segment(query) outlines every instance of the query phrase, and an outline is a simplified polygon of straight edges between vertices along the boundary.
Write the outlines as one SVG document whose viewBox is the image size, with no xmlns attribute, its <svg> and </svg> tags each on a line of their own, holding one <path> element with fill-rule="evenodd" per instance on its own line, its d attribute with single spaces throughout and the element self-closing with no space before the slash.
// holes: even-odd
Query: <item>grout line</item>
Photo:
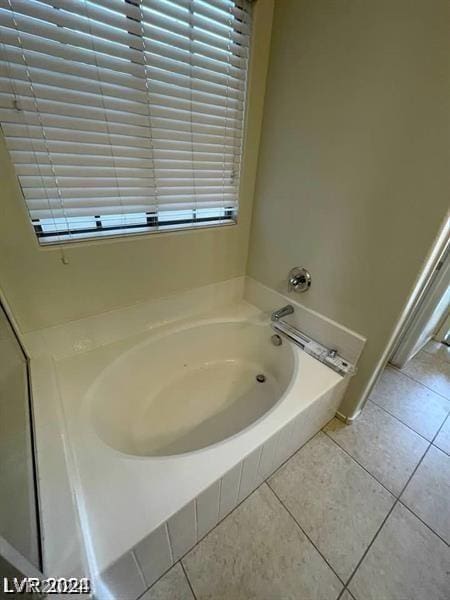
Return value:
<svg viewBox="0 0 450 600">
<path fill-rule="evenodd" d="M 205 538 L 213 531 L 227 518 L 234 512 L 253 494 L 266 483 L 268 483 L 268 479 L 280 469 L 298 452 L 322 430 L 319 431 L 302 444 L 298 449 L 286 458 L 276 470 L 260 483 L 228 513 L 219 520 L 219 516 L 217 523 L 207 532 L 203 536 L 203 537 L 180 557 L 177 562 L 182 563 L 183 559 Z M 176 563 L 173 562 L 173 556 L 170 537 L 166 520 L 165 525 L 169 544 L 169 548 L 171 556 L 171 560 L 172 564 L 152 583 L 150 587 L 145 590 L 144 593 L 153 586 L 168 573 L 168 572 Z M 257 476 L 262 452 L 262 444 L 260 448 L 258 464 L 255 471 L 255 476 Z M 222 482 L 222 477 L 219 481 L 220 489 Z M 333 417 L 327 424 L 335 418 Z M 219 503 L 220 501 L 220 493 L 219 495 Z"/>
<path fill-rule="evenodd" d="M 448 452 L 440 447 L 435 443 L 435 441 L 441 432 L 441 431 L 448 420 L 450 423 L 450 411 L 446 418 L 441 425 L 434 436 L 431 442 L 431 445 L 448 456 L 450 456 L 449 452 Z"/>
<path fill-rule="evenodd" d="M 414 429 L 399 417 L 391 412 L 383 406 L 379 404 L 374 400 L 369 398 L 368 402 L 371 402 L 401 423 L 414 433 L 429 443 L 431 443 L 431 440 L 425 437 L 425 436 Z M 450 411 L 445 417 L 443 423 L 447 418 L 448 414 L 450 414 Z M 443 422 L 439 427 L 440 430 L 441 425 L 442 427 Z"/>
<path fill-rule="evenodd" d="M 279 467 L 275 467 L 274 465 L 276 465 L 278 461 L 278 454 L 280 446 L 282 439 L 282 434 L 283 430 L 288 426 L 286 424 L 283 428 L 278 430 L 275 435 L 275 441 L 273 451 L 273 455 L 271 460 L 271 464 L 270 468 L 271 472 L 269 476 L 266 479 L 274 473 Z"/>
<path fill-rule="evenodd" d="M 345 586 L 344 587 L 340 593 L 336 600 L 341 600 L 341 599 L 346 591 L 350 596 L 351 599 L 354 600 L 354 596 L 351 593 L 349 589 Z"/>
<path fill-rule="evenodd" d="M 447 420 L 450 420 L 450 411 L 446 418 L 441 425 L 433 438 L 431 443 L 434 445 L 435 445 L 434 443 L 436 439 L 440 433 L 444 426 Z M 447 454 L 449 454 L 448 453 L 442 450 L 440 450 Z M 438 446 L 434 446 L 437 447 L 440 449 Z"/>
<path fill-rule="evenodd" d="M 198 507 L 197 500 L 198 496 L 194 498 L 194 513 L 195 533 L 195 540 L 197 544 L 198 538 Z"/>
<path fill-rule="evenodd" d="M 364 560 L 370 549 L 374 543 L 386 522 L 393 511 L 398 502 L 398 499 L 396 499 L 385 517 L 382 522 L 380 526 L 374 535 L 372 539 L 356 565 L 348 580 L 346 581 L 345 585 L 346 589 L 348 587 L 357 571 Z"/>
<path fill-rule="evenodd" d="M 428 524 L 418 515 L 417 515 L 415 511 L 402 500 L 399 497 L 398 502 L 400 504 L 410 512 L 424 525 L 435 535 L 448 547 L 449 543 L 438 533 Z"/>
<path fill-rule="evenodd" d="M 448 546 L 448 542 L 427 523 L 408 505 L 401 498 L 401 497 L 405 491 L 410 479 L 407 483 L 403 489 L 398 499 L 399 502 L 406 508 L 419 520 L 431 531 L 438 537 Z M 450 416 L 448 416 L 441 425 L 432 440 L 421 460 L 419 465 L 428 453 L 431 447 L 433 447 L 447 456 L 449 455 L 437 446 L 434 445 L 434 441 L 443 427 L 446 421 Z M 419 466 L 417 465 L 416 472 Z"/>
<path fill-rule="evenodd" d="M 331 436 L 330 436 L 328 432 L 324 430 L 321 431 L 326 434 L 328 438 L 332 441 L 356 463 L 368 474 L 387 491 L 391 495 L 397 500 L 398 496 L 384 484 L 375 476 L 348 451 L 342 446 Z M 432 443 L 428 442 L 429 446 Z"/>
<path fill-rule="evenodd" d="M 392 413 L 384 407 L 377 403 L 376 401 L 369 397 L 367 402 L 371 402 L 391 416 L 407 427 L 426 441 L 431 444 L 440 449 L 439 447 L 434 444 L 435 440 L 448 419 L 450 419 L 450 409 L 448 412 L 440 426 L 438 428 L 431 441 L 427 438 L 418 432 L 410 426 L 397 416 Z M 416 381 L 410 377 L 411 380 L 425 388 L 429 390 L 438 395 L 444 399 L 450 401 L 450 399 L 432 390 L 420 382 Z M 389 364 L 388 366 L 393 369 L 405 376 L 409 378 L 409 376 L 405 374 L 396 367 Z M 441 449 L 443 452 L 447 453 Z"/>
<path fill-rule="evenodd" d="M 197 600 L 197 598 L 192 585 L 189 578 L 186 570 L 184 565 L 181 560 L 179 561 L 183 572 L 186 579 L 189 587 L 193 596 L 194 600 Z"/>
<path fill-rule="evenodd" d="M 237 505 L 228 513 L 223 517 L 206 533 L 190 548 L 174 563 L 172 558 L 172 562 L 171 566 L 164 571 L 151 585 L 146 591 L 158 583 L 168 572 L 172 568 L 179 562 L 182 563 L 183 559 L 213 531 L 228 517 L 250 496 L 255 492 L 263 485 L 264 485 L 265 481 L 263 481 L 253 490 Z M 169 539 L 170 542 L 170 536 Z"/>
<path fill-rule="evenodd" d="M 222 490 L 223 476 L 222 476 L 219 481 L 219 490 L 218 497 L 217 516 L 216 520 L 218 524 L 219 523 L 221 519 L 220 518 L 220 510 L 221 504 Z"/>
<path fill-rule="evenodd" d="M 271 486 L 267 480 L 266 484 L 280 504 L 292 518 L 298 527 L 309 541 L 319 554 L 332 571 L 337 577 L 344 587 L 345 589 L 345 582 L 332 566 L 327 559 L 322 553 L 309 536 L 305 531 L 296 518 Z"/>
<path fill-rule="evenodd" d="M 285 429 L 289 430 L 286 433 L 286 437 L 284 441 L 285 445 L 289 452 L 291 442 L 294 432 L 295 422 L 295 418 L 290 421 L 285 428 Z M 282 429 L 281 432 L 283 431 Z"/>
<path fill-rule="evenodd" d="M 236 502 L 236 506 L 239 501 L 240 493 L 241 489 L 242 477 L 244 462 L 245 458 L 240 461 L 240 466 L 239 481 L 237 489 Z"/>
<path fill-rule="evenodd" d="M 136 554 L 135 554 L 134 550 L 132 550 L 130 551 L 135 564 L 138 572 L 141 578 L 144 585 L 144 588 L 147 584 L 144 574 Z"/>
<path fill-rule="evenodd" d="M 260 472 L 261 460 L 263 452 L 263 448 L 264 444 L 265 443 L 261 444 L 259 449 L 257 465 L 256 465 L 254 481 L 257 482 L 259 478 Z M 263 481 L 260 483 L 263 483 L 264 482 L 264 478 Z"/>
<path fill-rule="evenodd" d="M 436 449 L 442 452 L 447 456 L 450 457 L 450 453 L 446 450 L 445 450 L 439 446 L 434 442 L 432 442 L 432 446 Z"/>
<path fill-rule="evenodd" d="M 165 530 L 167 538 L 169 548 L 169 552 L 171 561 L 171 567 L 174 563 L 174 558 L 171 539 L 168 526 L 168 522 L 167 521 L 163 524 L 165 525 Z"/>
<path fill-rule="evenodd" d="M 377 538 L 388 519 L 397 505 L 400 501 L 399 498 L 403 493 L 419 467 L 428 451 L 428 450 L 431 445 L 430 443 L 427 449 L 412 472 L 399 494 L 385 518 L 378 529 L 370 543 L 360 559 L 350 577 L 344 586 L 348 587 L 351 581 Z"/>
<path fill-rule="evenodd" d="M 310 437 L 300 446 L 294 451 L 269 475 L 264 481 L 267 481 L 271 478 L 286 465 L 287 462 L 292 458 L 324 429 L 320 429 Z M 333 416 L 323 427 L 323 428 L 333 421 L 335 417 Z M 260 459 L 262 452 L 261 450 Z M 259 470 L 259 464 L 258 467 Z"/>
<path fill-rule="evenodd" d="M 394 365 L 389 364 L 388 362 L 388 367 L 393 369 L 397 372 L 408 378 L 416 383 L 422 386 L 433 393 L 447 400 L 448 401 L 450 401 L 450 398 L 431 388 L 427 385 L 411 376 L 411 375 L 403 371 Z"/>
</svg>

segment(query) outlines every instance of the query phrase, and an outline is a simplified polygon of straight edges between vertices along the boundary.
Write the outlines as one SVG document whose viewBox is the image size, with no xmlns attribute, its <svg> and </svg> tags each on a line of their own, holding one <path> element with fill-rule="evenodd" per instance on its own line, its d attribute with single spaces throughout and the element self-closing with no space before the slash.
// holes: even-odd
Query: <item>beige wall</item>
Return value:
<svg viewBox="0 0 450 600">
<path fill-rule="evenodd" d="M 278 290 L 284 290 L 288 269 L 297 265 L 309 267 L 314 282 L 308 294 L 296 297 L 303 303 L 369 338 L 357 376 L 353 379 L 341 411 L 351 416 L 364 388 L 383 351 L 449 205 L 449 106 L 450 4 L 445 0 L 340 0 L 279 0 L 275 5 L 270 66 L 268 77 L 248 268 L 249 275 Z"/>
<path fill-rule="evenodd" d="M 134 303 L 141 300 L 164 295 L 241 275 L 245 272 L 252 205 L 269 49 L 273 6 L 273 0 L 258 0 L 254 14 L 254 33 L 249 91 L 249 106 L 241 190 L 239 225 L 192 231 L 158 234 L 75 244 L 65 247 L 66 265 L 61 262 L 61 251 L 57 248 L 40 248 L 29 223 L 16 179 L 0 133 L 0 285 L 16 320 L 23 331 L 33 330 Z"/>
</svg>

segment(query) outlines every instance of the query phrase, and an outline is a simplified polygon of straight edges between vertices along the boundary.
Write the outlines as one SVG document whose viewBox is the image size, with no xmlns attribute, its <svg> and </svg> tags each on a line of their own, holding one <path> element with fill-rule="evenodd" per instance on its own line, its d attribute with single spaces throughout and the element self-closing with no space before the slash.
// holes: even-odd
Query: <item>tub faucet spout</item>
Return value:
<svg viewBox="0 0 450 600">
<path fill-rule="evenodd" d="M 294 307 L 289 304 L 271 313 L 271 320 L 273 321 L 277 321 L 282 318 L 286 316 L 294 313 Z"/>
</svg>

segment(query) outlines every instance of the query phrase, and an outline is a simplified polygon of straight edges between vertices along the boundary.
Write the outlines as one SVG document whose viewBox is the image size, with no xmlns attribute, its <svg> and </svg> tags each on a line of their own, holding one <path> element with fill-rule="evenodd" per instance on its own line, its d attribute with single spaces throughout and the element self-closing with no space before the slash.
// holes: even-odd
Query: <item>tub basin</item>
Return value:
<svg viewBox="0 0 450 600">
<path fill-rule="evenodd" d="M 288 387 L 294 371 L 295 359 L 291 344 L 274 346 L 271 341 L 272 332 L 269 326 L 244 321 L 202 324 L 154 337 L 128 350 L 101 372 L 88 392 L 94 429 L 99 438 L 107 445 L 123 453 L 139 456 L 167 456 L 195 451 L 216 444 L 241 432 L 262 417 L 277 404 Z"/>
</svg>

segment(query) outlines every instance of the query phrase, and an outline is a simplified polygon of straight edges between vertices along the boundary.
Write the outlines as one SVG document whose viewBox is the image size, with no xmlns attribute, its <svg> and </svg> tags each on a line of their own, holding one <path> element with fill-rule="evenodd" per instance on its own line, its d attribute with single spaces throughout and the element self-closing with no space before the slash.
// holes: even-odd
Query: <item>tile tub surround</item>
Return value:
<svg viewBox="0 0 450 600">
<path fill-rule="evenodd" d="M 223 475 L 221 479 L 210 486 L 170 518 L 167 522 L 152 532 L 102 573 L 102 579 L 111 590 L 121 590 L 121 578 L 125 565 L 135 587 L 140 581 L 141 593 L 148 588 L 175 563 L 193 547 L 257 488 L 269 476 L 300 447 L 304 445 L 334 414 L 336 407 L 336 399 L 331 392 L 312 404 L 295 418 Z M 126 600 L 134 600 L 135 596 L 130 595 Z"/>
<path fill-rule="evenodd" d="M 72 395 L 74 406 L 78 405 L 80 396 L 95 372 L 113 359 L 117 351 L 124 348 L 135 339 L 141 339 L 165 327 L 169 328 L 202 315 L 217 319 L 233 312 L 235 318 L 252 318 L 267 321 L 269 316 L 256 307 L 241 301 L 246 278 L 237 278 L 160 300 L 155 300 L 28 334 L 24 337 L 31 357 L 39 461 L 44 489 L 58 490 L 58 495 L 46 494 L 43 510 L 43 523 L 46 534 L 47 572 L 63 576 L 89 573 L 87 563 L 96 571 L 102 571 L 105 567 L 92 558 L 95 535 L 89 535 L 88 548 L 89 560 L 85 555 L 85 546 L 73 536 L 74 529 L 80 529 L 78 514 L 86 530 L 87 508 L 85 500 L 78 502 L 80 481 L 71 475 L 79 468 L 74 454 L 71 432 L 67 427 L 67 421 L 73 419 L 66 403 L 61 402 L 62 379 L 60 369 L 74 361 L 72 373 L 78 381 L 81 372 L 85 380 Z M 312 436 L 333 416 L 347 384 L 345 380 L 332 398 L 326 397 L 324 407 L 320 403 L 308 408 L 310 417 L 306 420 L 292 418 L 298 413 L 297 407 L 282 417 L 286 432 L 277 438 L 261 424 L 268 439 L 274 437 L 264 448 L 253 441 L 246 451 L 227 458 L 224 474 L 235 465 L 242 464 L 237 496 L 225 498 L 227 487 L 223 487 L 220 511 L 222 517 L 236 501 L 241 502 L 277 465 L 277 455 L 288 457 L 307 439 Z M 197 490 L 197 540 L 218 523 L 214 505 L 219 499 L 221 480 L 214 479 L 207 486 L 200 482 L 202 472 L 193 472 L 184 465 L 181 469 L 183 473 L 176 488 L 183 489 L 193 481 Z M 103 507 L 99 520 L 107 532 L 111 522 L 120 523 L 129 505 L 125 499 L 117 500 L 114 494 L 114 478 L 102 466 L 107 481 L 102 487 L 94 475 L 85 483 L 95 496 L 98 492 L 98 504 Z M 333 324 L 333 335 L 341 332 L 347 357 L 352 348 L 362 349 L 362 338 Z M 169 566 L 163 561 L 155 563 L 155 574 L 140 575 L 145 587 Z M 127 546 L 132 548 L 143 538 L 142 519 L 132 517 L 136 541 Z M 181 509 L 173 504 L 174 489 L 167 493 L 170 515 Z M 115 537 L 110 533 L 104 541 L 105 547 L 114 549 Z M 149 523 L 149 509 L 142 500 L 141 508 L 145 523 Z M 118 511 L 115 517 L 108 514 L 112 497 Z M 70 553 L 60 545 L 67 539 L 72 540 Z M 58 469 L 54 469 L 52 453 L 60 457 Z M 124 523 L 119 529 L 126 536 L 131 529 Z M 105 564 L 113 564 L 117 558 L 112 553 Z M 139 497 L 145 498 L 145 492 L 139 483 Z M 183 504 L 188 504 L 193 495 L 184 497 Z M 324 318 L 324 331 L 331 324 Z M 110 450 L 103 448 L 99 451 L 102 456 Z M 134 468 L 139 470 L 141 461 L 136 461 Z M 127 478 L 120 489 L 127 490 Z M 316 367 L 324 367 L 309 357 Z M 135 561 L 127 564 L 139 564 L 136 552 Z M 156 527 L 150 523 L 147 530 L 152 530 Z M 321 315 L 313 314 L 317 323 Z M 336 375 L 325 367 L 325 373 Z M 122 463 L 130 460 L 119 456 Z M 99 360 L 92 361 L 94 354 Z M 160 520 L 155 529 L 164 522 Z"/>
<path fill-rule="evenodd" d="M 67 437 L 70 441 L 75 463 L 75 470 L 80 476 L 77 495 L 82 494 L 84 529 L 88 536 L 94 558 L 94 569 L 102 573 L 108 564 L 114 564 L 105 574 L 105 580 L 113 588 L 114 574 L 123 572 L 117 558 L 124 556 L 128 566 L 133 565 L 143 574 L 135 573 L 133 586 L 142 585 L 142 593 L 180 556 L 203 535 L 231 510 L 285 459 L 310 437 L 316 433 L 335 413 L 346 384 L 344 379 L 297 349 L 312 369 L 317 370 L 319 387 L 326 391 L 328 385 L 331 393 L 319 394 L 314 402 L 302 409 L 293 396 L 290 403 L 281 402 L 270 415 L 249 432 L 245 448 L 233 448 L 234 440 L 213 450 L 214 457 L 197 453 L 190 457 L 173 457 L 165 463 L 160 459 L 150 460 L 121 455 L 102 445 L 93 450 L 84 446 L 83 433 L 80 417 L 80 397 L 101 366 L 110 362 L 118 348 L 133 342 L 127 339 L 84 353 L 80 353 L 55 361 L 59 390 L 62 394 L 64 411 L 68 425 Z M 168 516 L 175 515 L 168 522 L 167 550 L 168 562 L 161 559 L 161 544 L 146 539 L 141 545 L 143 534 L 158 529 L 165 519 L 161 517 L 162 506 Z M 191 506 L 185 513 L 195 517 L 197 530 L 186 530 L 188 519 L 177 514 L 179 510 L 199 495 L 199 499 L 195 510 Z M 218 512 L 214 513 L 218 495 L 214 483 L 217 477 L 218 465 L 225 472 L 220 484 Z M 161 499 L 156 510 L 149 499 L 155 488 L 160 491 Z M 260 314 L 257 309 L 244 305 L 241 309 L 247 316 Z M 149 556 L 152 547 L 158 547 L 158 561 Z M 260 448 L 260 441 L 266 438 L 268 442 Z M 306 381 L 303 376 L 301 384 L 303 390 Z M 51 408 L 47 406 L 47 416 L 50 417 Z M 115 531 L 111 523 L 120 524 Z M 283 435 L 273 434 L 283 429 Z M 95 352 L 99 360 L 92 360 Z M 98 506 L 93 514 L 92 505 Z M 133 561 L 129 558 L 133 548 Z M 301 419 L 294 419 L 300 413 Z"/>
</svg>

